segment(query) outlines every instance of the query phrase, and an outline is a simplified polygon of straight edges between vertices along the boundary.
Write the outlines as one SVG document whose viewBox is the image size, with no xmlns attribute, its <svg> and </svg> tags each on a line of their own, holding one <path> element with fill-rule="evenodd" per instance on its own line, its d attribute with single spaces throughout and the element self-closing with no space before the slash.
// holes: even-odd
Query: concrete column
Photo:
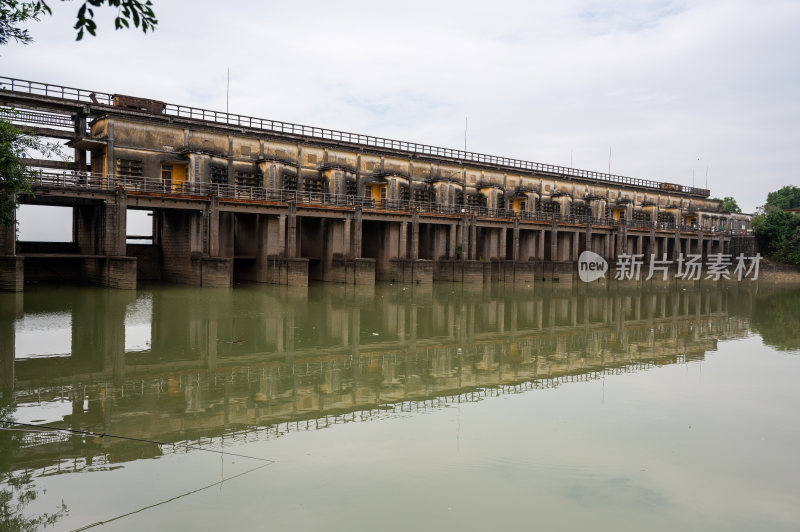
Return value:
<svg viewBox="0 0 800 532">
<path fill-rule="evenodd" d="M 544 260 L 545 256 L 545 228 L 538 231 L 537 243 L 536 260 L 540 261 Z"/>
<path fill-rule="evenodd" d="M 515 217 L 514 222 L 512 240 L 512 261 L 520 261 L 519 252 L 520 236 L 519 219 Z"/>
<path fill-rule="evenodd" d="M 572 234 L 572 248 L 571 261 L 577 261 L 579 256 L 579 241 L 580 235 L 578 231 L 574 231 Z"/>
<path fill-rule="evenodd" d="M 419 252 L 419 215 L 417 211 L 412 214 L 412 229 L 411 242 L 410 259 L 414 260 L 418 260 Z"/>
<path fill-rule="evenodd" d="M 286 257 L 291 258 L 297 258 L 297 222 L 296 205 L 293 201 L 288 203 L 287 228 Z"/>
<path fill-rule="evenodd" d="M 470 255 L 469 248 L 469 229 L 467 216 L 466 215 L 462 217 L 460 224 L 460 243 L 462 247 L 462 252 L 461 257 L 465 260 L 469 259 Z"/>
<path fill-rule="evenodd" d="M 126 233 L 127 195 L 124 190 L 120 189 L 116 191 L 113 203 L 107 202 L 102 207 L 103 216 L 102 223 L 102 241 L 100 254 L 111 256 L 124 256 L 126 252 Z"/>
<path fill-rule="evenodd" d="M 449 227 L 449 248 L 448 258 L 452 259 L 456 259 L 456 252 L 455 252 L 457 244 L 456 245 L 457 239 L 457 225 L 452 223 Z"/>
<path fill-rule="evenodd" d="M 506 252 L 507 232 L 507 228 L 503 227 L 504 228 L 500 228 L 500 232 L 498 244 L 498 258 L 502 260 L 506 260 Z"/>
<path fill-rule="evenodd" d="M 344 220 L 344 227 L 342 237 L 342 244 L 341 248 L 343 251 L 346 258 L 352 259 L 351 238 L 351 229 L 352 221 L 350 217 L 346 217 Z"/>
<path fill-rule="evenodd" d="M 287 215 L 281 213 L 278 217 L 278 230 L 277 234 L 278 240 L 278 254 L 283 257 L 286 257 L 286 235 Z"/>
<path fill-rule="evenodd" d="M 351 254 L 353 258 L 362 258 L 362 212 L 361 207 L 356 207 L 354 211 L 351 244 Z"/>
<path fill-rule="evenodd" d="M 586 229 L 584 235 L 584 251 L 593 251 L 592 246 L 592 227 L 591 223 L 586 225 Z"/>
<path fill-rule="evenodd" d="M 558 250 L 558 233 L 557 222 L 553 220 L 551 227 L 551 240 L 550 261 L 559 261 Z"/>
<path fill-rule="evenodd" d="M 217 195 L 212 195 L 207 206 L 206 221 L 206 240 L 204 248 L 209 257 L 216 257 L 220 256 L 219 239 L 220 220 L 219 219 L 219 199 Z"/>
<path fill-rule="evenodd" d="M 656 246 L 657 244 L 655 233 L 655 228 L 651 228 L 650 231 L 650 242 L 648 251 L 648 255 L 658 254 L 658 250 Z"/>
<path fill-rule="evenodd" d="M 408 222 L 400 222 L 399 248 L 398 258 L 408 258 L 408 246 L 407 242 L 408 228 Z"/>
<path fill-rule="evenodd" d="M 674 236 L 673 245 L 673 251 L 671 259 L 676 261 L 681 251 L 680 231 L 676 228 Z"/>
<path fill-rule="evenodd" d="M 635 253 L 641 255 L 643 252 L 643 244 L 644 236 L 640 235 L 635 237 L 636 239 L 636 246 Z"/>
<path fill-rule="evenodd" d="M 473 214 L 470 219 L 470 260 L 477 260 L 477 233 L 476 218 Z"/>
<path fill-rule="evenodd" d="M 615 251 L 613 258 L 615 259 L 624 253 L 624 242 L 625 238 L 624 231 L 624 226 L 619 226 L 615 236 L 616 240 L 614 249 Z"/>
</svg>

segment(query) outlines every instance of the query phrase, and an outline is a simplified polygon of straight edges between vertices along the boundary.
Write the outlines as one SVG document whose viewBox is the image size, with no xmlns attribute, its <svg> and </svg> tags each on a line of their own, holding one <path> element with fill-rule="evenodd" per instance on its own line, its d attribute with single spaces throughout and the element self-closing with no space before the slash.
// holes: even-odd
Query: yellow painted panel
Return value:
<svg viewBox="0 0 800 532">
<path fill-rule="evenodd" d="M 180 191 L 183 183 L 186 179 L 188 169 L 188 165 L 172 165 L 172 191 Z"/>
<path fill-rule="evenodd" d="M 381 189 L 386 187 L 383 185 L 373 185 L 371 188 L 371 195 L 373 200 L 377 202 L 381 201 Z"/>
</svg>

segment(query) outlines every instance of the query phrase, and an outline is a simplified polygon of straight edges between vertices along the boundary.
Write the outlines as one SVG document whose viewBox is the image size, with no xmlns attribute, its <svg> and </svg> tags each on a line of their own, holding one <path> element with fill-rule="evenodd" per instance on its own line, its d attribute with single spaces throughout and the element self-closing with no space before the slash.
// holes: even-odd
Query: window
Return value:
<svg viewBox="0 0 800 532">
<path fill-rule="evenodd" d="M 211 182 L 217 184 L 227 184 L 227 167 L 222 166 L 218 166 L 212 165 L 211 170 Z"/>
<path fill-rule="evenodd" d="M 303 181 L 303 191 L 310 193 L 323 193 L 323 183 L 322 179 L 310 178 L 305 178 Z"/>
<path fill-rule="evenodd" d="M 345 179 L 345 191 L 346 195 L 353 196 L 357 196 L 357 184 L 355 179 Z"/>
<path fill-rule="evenodd" d="M 421 188 L 414 188 L 412 194 L 412 198 L 414 202 L 427 203 L 430 201 L 430 194 L 428 189 L 420 187 Z"/>
<path fill-rule="evenodd" d="M 117 159 L 117 175 L 125 176 L 143 177 L 143 163 L 141 160 L 121 159 Z"/>
<path fill-rule="evenodd" d="M 291 175 L 284 175 L 283 177 L 282 188 L 286 190 L 290 190 L 292 191 L 296 190 L 296 181 L 295 176 Z"/>
<path fill-rule="evenodd" d="M 235 183 L 237 186 L 252 187 L 261 187 L 261 180 L 259 175 L 251 171 L 242 171 L 240 170 L 235 172 Z"/>
<path fill-rule="evenodd" d="M 401 183 L 398 186 L 398 199 L 401 201 L 410 201 L 410 191 L 409 186 Z"/>
<path fill-rule="evenodd" d="M 560 214 L 561 207 L 559 203 L 553 202 L 543 202 L 538 204 L 542 213 L 555 215 L 556 214 Z"/>
</svg>

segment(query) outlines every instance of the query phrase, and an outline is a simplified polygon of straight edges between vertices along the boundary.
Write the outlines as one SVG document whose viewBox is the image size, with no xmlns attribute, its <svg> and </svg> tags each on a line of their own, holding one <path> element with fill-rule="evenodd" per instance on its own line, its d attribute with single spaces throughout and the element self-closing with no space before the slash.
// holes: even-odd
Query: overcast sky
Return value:
<svg viewBox="0 0 800 532">
<path fill-rule="evenodd" d="M 713 196 L 734 196 L 746 212 L 764 203 L 767 192 L 800 182 L 800 1 L 740 1 L 492 2 L 219 2 L 154 0 L 159 29 L 147 36 L 136 30 L 113 32 L 112 10 L 98 11 L 98 36 L 75 43 L 73 25 L 80 2 L 53 1 L 53 16 L 28 26 L 36 42 L 28 46 L 10 45 L 0 50 L 1 75 L 223 110 L 226 104 L 226 69 L 230 67 L 230 108 L 232 112 L 463 149 L 465 120 L 468 116 L 467 149 L 480 152 L 603 171 L 608 171 L 610 147 L 612 173 L 690 185 L 705 186 L 706 176 Z"/>
</svg>

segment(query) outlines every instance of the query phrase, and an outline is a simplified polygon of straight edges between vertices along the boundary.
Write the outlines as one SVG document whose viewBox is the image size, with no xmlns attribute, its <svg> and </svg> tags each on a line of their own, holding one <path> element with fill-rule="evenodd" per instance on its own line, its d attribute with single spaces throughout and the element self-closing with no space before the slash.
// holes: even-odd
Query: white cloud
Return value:
<svg viewBox="0 0 800 532">
<path fill-rule="evenodd" d="M 202 107 L 225 109 L 226 68 L 231 67 L 231 111 L 247 114 L 452 147 L 463 147 L 464 117 L 469 116 L 469 150 L 569 165 L 571 150 L 575 166 L 607 171 L 610 145 L 612 172 L 691 185 L 693 169 L 698 185 L 703 185 L 707 166 L 713 196 L 734 195 L 747 211 L 763 203 L 767 192 L 797 181 L 800 104 L 797 92 L 800 70 L 795 58 L 799 45 L 800 3 L 783 1 L 513 2 L 408 3 L 348 2 L 171 2 L 155 1 L 160 26 L 153 35 L 113 31 L 108 13 L 101 21 L 99 37 L 74 43 L 71 25 L 77 4 L 54 3 L 54 16 L 30 27 L 37 42 L 27 47 L 7 46 L 0 61 L 4 75 L 142 96 Z"/>
</svg>

